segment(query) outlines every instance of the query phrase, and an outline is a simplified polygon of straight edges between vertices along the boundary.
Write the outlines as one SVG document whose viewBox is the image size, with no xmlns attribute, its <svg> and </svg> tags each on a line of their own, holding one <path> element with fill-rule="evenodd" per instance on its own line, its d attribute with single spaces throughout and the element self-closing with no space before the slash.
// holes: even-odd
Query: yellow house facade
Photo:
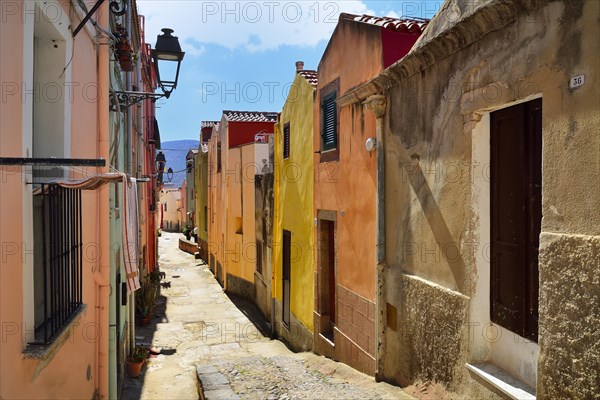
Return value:
<svg viewBox="0 0 600 400">
<path fill-rule="evenodd" d="M 313 97 L 316 86 L 316 71 L 303 70 L 303 63 L 298 62 L 296 76 L 287 99 L 275 128 L 275 142 L 274 157 L 275 163 L 273 251 L 274 269 L 272 287 L 275 300 L 275 328 L 278 335 L 283 338 L 296 350 L 312 350 L 313 335 L 314 287 L 313 178 Z"/>
</svg>

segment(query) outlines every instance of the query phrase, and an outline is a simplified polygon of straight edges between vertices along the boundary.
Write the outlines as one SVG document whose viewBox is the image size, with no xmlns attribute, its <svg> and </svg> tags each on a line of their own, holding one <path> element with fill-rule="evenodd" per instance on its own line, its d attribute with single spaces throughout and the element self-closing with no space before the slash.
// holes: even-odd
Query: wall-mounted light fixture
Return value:
<svg viewBox="0 0 600 400">
<path fill-rule="evenodd" d="M 111 110 L 116 111 L 118 108 L 122 109 L 126 109 L 132 105 L 144 100 L 149 99 L 156 100 L 163 97 L 169 98 L 172 92 L 177 86 L 181 62 L 186 54 L 182 51 L 177 37 L 172 35 L 174 31 L 168 28 L 162 28 L 163 34 L 157 36 L 157 41 L 155 47 L 152 51 L 153 64 L 156 72 L 158 86 L 161 88 L 162 93 L 137 92 L 129 91 L 119 91 L 115 92 L 119 107 L 112 98 Z M 171 64 L 176 62 L 176 65 Z M 163 70 L 161 75 L 161 69 Z"/>
<path fill-rule="evenodd" d="M 163 179 L 163 174 L 166 163 L 166 158 L 163 152 L 159 151 L 156 155 L 155 160 L 156 165 L 157 177 L 159 183 L 162 183 Z"/>
<path fill-rule="evenodd" d="M 375 150 L 377 145 L 377 141 L 376 138 L 372 137 L 371 137 L 366 140 L 365 145 L 367 151 L 371 152 Z"/>
</svg>

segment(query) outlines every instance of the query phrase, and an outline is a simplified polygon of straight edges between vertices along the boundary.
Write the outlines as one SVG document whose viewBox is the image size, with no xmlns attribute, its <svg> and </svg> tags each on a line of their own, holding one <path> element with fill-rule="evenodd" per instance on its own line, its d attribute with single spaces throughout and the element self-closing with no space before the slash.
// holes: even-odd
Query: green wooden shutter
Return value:
<svg viewBox="0 0 600 400">
<path fill-rule="evenodd" d="M 321 107 L 322 123 L 321 135 L 322 139 L 322 151 L 332 150 L 337 148 L 337 106 L 335 101 L 337 93 L 333 92 L 322 99 Z"/>
</svg>

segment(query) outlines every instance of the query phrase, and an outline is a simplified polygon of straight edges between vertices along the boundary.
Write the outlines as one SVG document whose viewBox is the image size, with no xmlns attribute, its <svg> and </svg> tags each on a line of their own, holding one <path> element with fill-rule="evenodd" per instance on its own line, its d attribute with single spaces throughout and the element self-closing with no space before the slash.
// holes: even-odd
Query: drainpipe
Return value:
<svg viewBox="0 0 600 400">
<path fill-rule="evenodd" d="M 132 143 L 133 122 L 132 109 L 133 105 L 127 109 L 127 173 L 131 175 L 134 173 L 134 165 Z M 128 36 L 129 41 L 132 42 L 133 36 L 131 32 L 132 26 L 131 21 L 132 17 L 132 13 L 128 12 L 126 19 L 126 28 Z M 127 91 L 133 91 L 132 85 L 133 81 L 132 77 L 132 73 L 129 71 L 125 73 L 125 82 Z"/>
<path fill-rule="evenodd" d="M 97 192 L 98 219 L 97 217 L 98 239 L 100 247 L 98 267 L 94 274 L 98 301 L 96 305 L 96 320 L 100 327 L 101 334 L 97 341 L 97 369 L 96 376 L 97 392 L 100 399 L 108 399 L 109 375 L 108 357 L 109 347 L 109 322 L 110 262 L 110 233 L 109 228 L 110 212 L 109 208 L 110 192 L 109 185 L 103 185 Z M 109 46 L 102 45 L 98 47 L 98 82 L 101 92 L 98 101 L 98 156 L 110 161 L 109 148 L 109 90 L 110 86 L 109 79 Z M 108 14 L 109 16 L 108 4 L 104 4 L 98 14 L 100 26 L 109 26 Z M 108 172 L 105 168 L 103 172 Z"/>
<path fill-rule="evenodd" d="M 386 265 L 385 238 L 385 165 L 384 117 L 386 112 L 386 97 L 382 95 L 372 95 L 365 100 L 364 104 L 376 115 L 376 132 L 377 166 L 376 221 L 376 259 L 377 263 L 376 272 L 376 309 L 377 317 L 375 321 L 375 327 L 377 340 L 376 353 L 376 366 L 375 377 L 376 381 L 383 381 L 383 363 L 386 345 L 385 341 L 386 317 L 386 291 L 384 279 L 384 272 Z"/>
</svg>

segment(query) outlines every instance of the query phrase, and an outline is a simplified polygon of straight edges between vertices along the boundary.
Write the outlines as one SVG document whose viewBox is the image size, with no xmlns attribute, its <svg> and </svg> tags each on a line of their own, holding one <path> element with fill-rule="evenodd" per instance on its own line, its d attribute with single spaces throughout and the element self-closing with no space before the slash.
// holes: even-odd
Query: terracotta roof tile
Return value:
<svg viewBox="0 0 600 400">
<path fill-rule="evenodd" d="M 201 124 L 201 128 L 208 128 L 212 127 L 216 125 L 218 125 L 218 121 L 202 121 Z"/>
<path fill-rule="evenodd" d="M 361 15 L 342 13 L 339 17 L 349 20 L 380 26 L 385 29 L 401 32 L 410 33 L 422 33 L 430 20 L 428 19 L 412 17 L 402 17 L 398 18 L 370 16 L 365 14 Z"/>
<path fill-rule="evenodd" d="M 318 81 L 317 76 L 317 71 L 311 70 L 302 70 L 297 72 L 299 74 L 305 78 L 312 86 L 317 86 Z"/>
<path fill-rule="evenodd" d="M 228 121 L 239 122 L 277 122 L 277 112 L 265 112 L 243 111 L 236 111 L 224 110 L 223 113 Z"/>
</svg>

